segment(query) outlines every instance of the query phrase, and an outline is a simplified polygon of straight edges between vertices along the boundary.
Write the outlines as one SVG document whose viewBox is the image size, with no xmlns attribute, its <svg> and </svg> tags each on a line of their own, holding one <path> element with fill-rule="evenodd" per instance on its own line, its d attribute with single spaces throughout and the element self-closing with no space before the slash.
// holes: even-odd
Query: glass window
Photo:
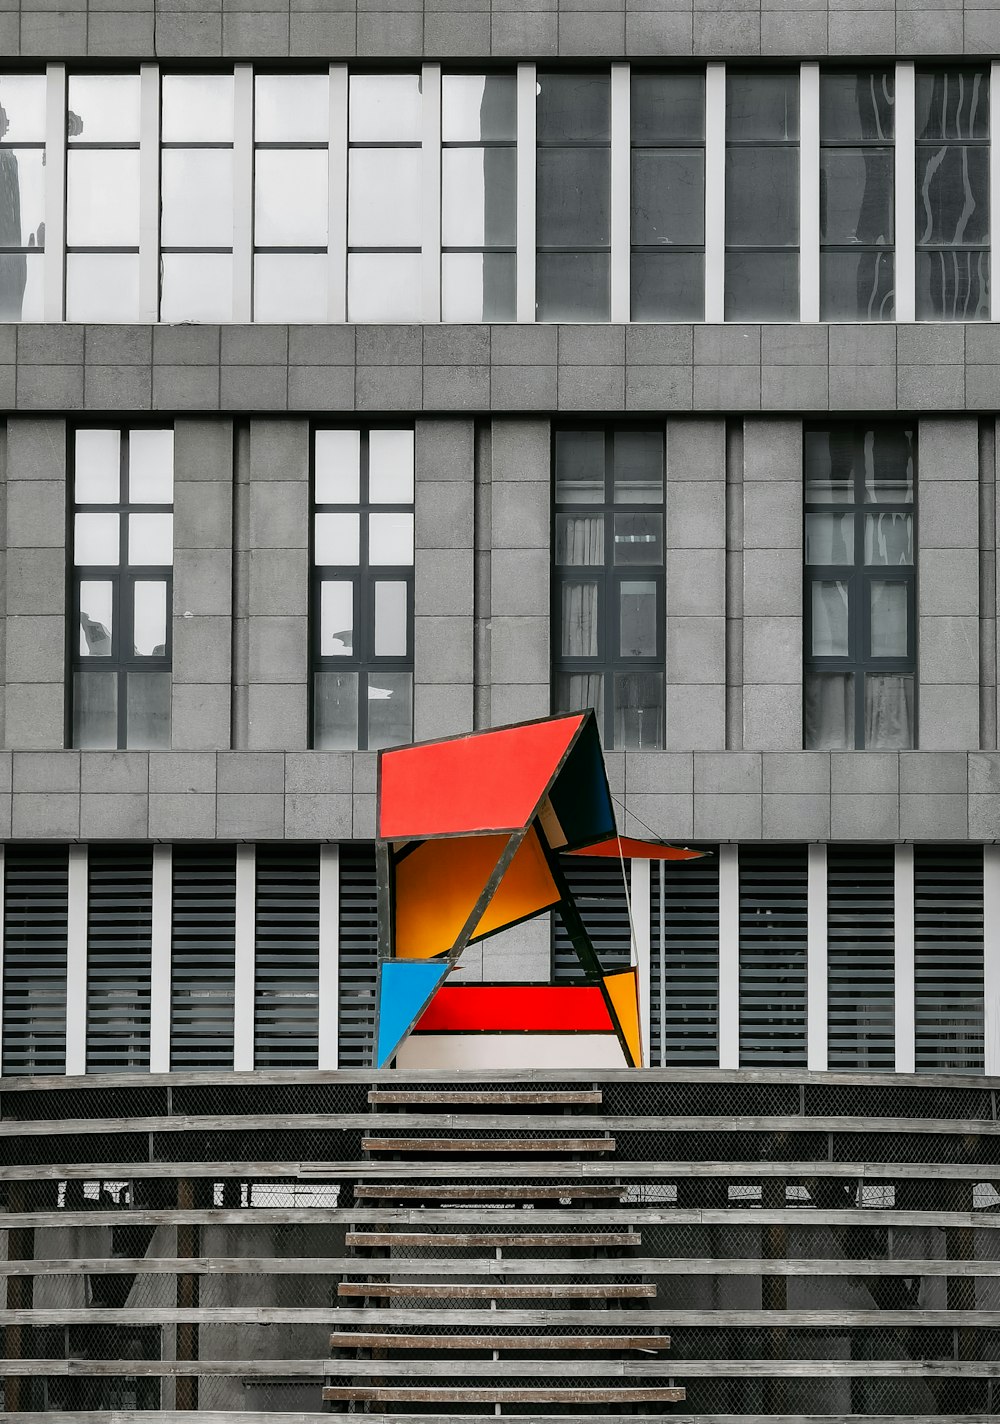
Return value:
<svg viewBox="0 0 1000 1424">
<path fill-rule="evenodd" d="M 725 317 L 734 320 L 797 320 L 799 313 L 798 253 L 799 221 L 798 72 L 756 73 L 727 73 L 725 224 L 726 228 Z"/>
<path fill-rule="evenodd" d="M 0 321 L 42 320 L 43 265 L 40 259 L 45 243 L 44 197 L 45 129 L 45 76 L 41 74 L 0 74 L 0 250 Z"/>
<path fill-rule="evenodd" d="M 847 425 L 807 430 L 804 443 L 805 507 L 805 745 L 807 749 L 911 748 L 916 745 L 915 673 L 916 657 L 914 537 L 914 432 L 904 426 Z"/>
<path fill-rule="evenodd" d="M 664 436 L 661 430 L 566 428 L 555 432 L 553 621 L 556 629 L 553 695 L 556 711 L 596 709 L 605 746 L 619 750 L 662 747 L 664 731 L 664 565 L 663 558 Z"/>
<path fill-rule="evenodd" d="M 413 561 L 414 437 L 413 428 L 327 428 L 314 431 L 312 654 L 312 745 L 319 749 L 374 749 L 406 743 L 412 736 L 413 632 Z"/>
<path fill-rule="evenodd" d="M 606 73 L 579 74 L 545 73 L 538 75 L 536 203 L 536 316 L 543 321 L 607 320 L 610 313 L 610 75 Z"/>
<path fill-rule="evenodd" d="M 83 427 L 75 431 L 73 446 L 73 604 L 80 635 L 72 645 L 72 745 L 87 748 L 164 748 L 169 746 L 172 580 L 173 431 L 169 428 Z"/>
<path fill-rule="evenodd" d="M 422 92 L 418 74 L 381 75 L 350 75 L 349 83 L 348 222 L 348 320 L 369 322 L 416 321 L 421 317 L 422 169 L 421 138 Z"/>
<path fill-rule="evenodd" d="M 631 299 L 633 320 L 703 320 L 704 312 L 705 182 L 705 81 L 702 73 L 635 73 L 631 81 Z"/>
</svg>

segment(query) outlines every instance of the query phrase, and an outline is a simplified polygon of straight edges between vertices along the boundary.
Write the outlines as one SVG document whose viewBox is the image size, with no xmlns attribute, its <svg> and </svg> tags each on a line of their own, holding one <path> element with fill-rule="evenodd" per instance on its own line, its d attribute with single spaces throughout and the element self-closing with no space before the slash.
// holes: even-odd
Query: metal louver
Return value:
<svg viewBox="0 0 1000 1424">
<path fill-rule="evenodd" d="M 827 854 L 828 974 L 828 1060 L 830 1069 L 893 1070 L 895 1060 L 894 989 L 895 930 L 894 919 L 895 852 L 893 846 L 847 846 L 830 846 Z"/>
<path fill-rule="evenodd" d="M 236 869 L 235 846 L 227 845 L 174 847 L 172 862 L 171 1068 L 188 1070 L 227 1069 L 233 1064 L 234 1036 Z"/>
<path fill-rule="evenodd" d="M 807 1063 L 807 852 L 805 846 L 771 847 L 740 847 L 739 865 L 740 961 L 740 1064 L 798 1067 Z"/>
<path fill-rule="evenodd" d="M 8 846 L 5 857 L 2 1073 L 32 1075 L 65 1072 L 67 934 L 68 898 L 68 859 L 66 846 Z"/>
<path fill-rule="evenodd" d="M 346 843 L 340 847 L 339 942 L 339 1041 L 339 1067 L 364 1068 L 371 1064 L 374 1026 L 377 949 L 377 889 L 374 847 L 370 844 Z"/>
<path fill-rule="evenodd" d="M 651 1065 L 718 1065 L 719 935 L 719 865 L 717 847 L 707 848 L 713 853 L 701 860 L 651 865 L 650 909 L 651 917 L 650 945 Z"/>
<path fill-rule="evenodd" d="M 87 1035 L 86 1062 L 87 1072 L 145 1071 L 149 1068 L 151 977 L 152 879 L 152 848 L 147 845 L 94 845 L 89 850 L 88 873 Z"/>
<path fill-rule="evenodd" d="M 984 1059 L 984 919 L 983 854 L 981 846 L 915 846 L 915 1030 L 917 1071 L 983 1072 Z"/>
<path fill-rule="evenodd" d="M 602 861 L 565 856 L 560 858 L 561 868 L 572 891 L 603 968 L 607 972 L 629 968 L 631 956 L 631 938 L 627 902 L 620 861 L 613 859 Z M 584 972 L 559 914 L 552 913 L 553 978 L 557 982 L 567 982 L 584 977 Z M 625 860 L 626 875 L 630 874 L 630 862 Z"/>
<path fill-rule="evenodd" d="M 317 846 L 262 845 L 256 849 L 256 950 L 254 1023 L 255 1063 L 256 1068 L 316 1068 L 318 1056 L 319 938 L 319 852 Z"/>
</svg>

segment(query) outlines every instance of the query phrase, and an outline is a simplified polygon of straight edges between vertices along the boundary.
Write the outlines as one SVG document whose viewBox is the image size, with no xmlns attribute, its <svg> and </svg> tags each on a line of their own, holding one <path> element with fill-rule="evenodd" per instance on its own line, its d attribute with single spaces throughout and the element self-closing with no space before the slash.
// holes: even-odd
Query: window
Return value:
<svg viewBox="0 0 1000 1424">
<path fill-rule="evenodd" d="M 320 749 L 375 749 L 407 743 L 412 735 L 413 633 L 413 561 L 414 437 L 412 428 L 318 429 L 314 435 L 313 626 L 313 747 Z"/>
<path fill-rule="evenodd" d="M 352 74 L 349 81 L 348 318 L 351 322 L 420 321 L 421 311 L 422 175 L 422 86 L 419 74 Z"/>
<path fill-rule="evenodd" d="M 0 206 L 0 321 L 42 321 L 43 265 L 41 256 L 45 243 L 44 177 L 45 142 L 46 80 L 43 74 L 0 74 L 0 190 L 3 196 Z"/>
<path fill-rule="evenodd" d="M 631 78 L 631 319 L 642 321 L 668 320 L 701 321 L 704 314 L 705 178 L 705 78 L 703 73 L 635 74 Z"/>
<path fill-rule="evenodd" d="M 894 313 L 894 75 L 887 69 L 822 72 L 820 80 L 820 188 L 821 282 L 820 313 L 822 320 L 892 320 Z"/>
<path fill-rule="evenodd" d="M 86 748 L 166 748 L 169 744 L 170 669 L 173 524 L 173 430 L 140 427 L 123 430 L 112 428 L 82 428 L 75 432 L 73 468 L 73 542 L 72 745 Z"/>
<path fill-rule="evenodd" d="M 610 313 L 610 75 L 606 73 L 539 75 L 537 104 L 536 315 L 542 321 L 607 321 Z"/>
<path fill-rule="evenodd" d="M 664 436 L 662 430 L 620 429 L 611 431 L 576 428 L 555 432 L 555 529 L 553 594 L 554 700 L 558 712 L 594 707 L 607 749 L 659 748 L 663 745 L 664 701 Z"/>
<path fill-rule="evenodd" d="M 798 320 L 799 311 L 799 75 L 793 71 L 776 73 L 732 73 L 727 76 L 726 94 L 725 271 L 725 315 L 727 320 Z"/>
<path fill-rule="evenodd" d="M 871 428 L 849 425 L 805 432 L 805 744 L 807 749 L 908 748 L 915 747 L 914 432 L 893 424 Z"/>
<path fill-rule="evenodd" d="M 442 80 L 442 319 L 449 322 L 512 321 L 515 316 L 516 284 L 516 85 L 514 75 L 445 75 Z"/>
<path fill-rule="evenodd" d="M 987 68 L 947 68 L 916 74 L 916 314 L 918 319 L 988 320 L 989 316 L 989 200 L 989 88 Z"/>
</svg>

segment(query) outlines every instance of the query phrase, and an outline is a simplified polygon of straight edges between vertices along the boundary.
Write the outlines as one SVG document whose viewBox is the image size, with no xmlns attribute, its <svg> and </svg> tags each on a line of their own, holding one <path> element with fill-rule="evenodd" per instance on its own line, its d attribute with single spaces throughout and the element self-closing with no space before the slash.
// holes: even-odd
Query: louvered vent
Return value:
<svg viewBox="0 0 1000 1424">
<path fill-rule="evenodd" d="M 983 856 L 981 846 L 916 846 L 915 851 L 915 1022 L 917 1071 L 982 1073 L 984 1066 L 984 951 Z"/>
<path fill-rule="evenodd" d="M 8 846 L 5 858 L 3 989 L 3 1074 L 62 1074 L 65 1070 L 66 987 L 67 960 L 68 866 L 66 846 Z"/>
<path fill-rule="evenodd" d="M 91 846 L 88 859 L 87 1065 L 87 1072 L 149 1071 L 152 890 L 152 851 L 150 846 L 127 844 Z"/>
<path fill-rule="evenodd" d="M 892 846 L 829 846 L 827 863 L 828 909 L 828 1059 L 830 1069 L 894 1069 L 894 851 Z"/>
<path fill-rule="evenodd" d="M 651 1033 L 650 1065 L 678 1066 L 718 1064 L 719 925 L 719 865 L 717 847 L 701 847 L 712 852 L 702 860 L 651 864 L 651 947 L 650 980 Z"/>
<path fill-rule="evenodd" d="M 807 853 L 805 847 L 740 847 L 740 1065 L 805 1066 L 807 1059 Z"/>
<path fill-rule="evenodd" d="M 255 1067 L 262 1068 L 316 1068 L 318 1053 L 319 892 L 319 852 L 317 846 L 263 845 L 256 847 Z"/>
<path fill-rule="evenodd" d="M 631 960 L 631 939 L 627 902 L 620 861 L 563 856 L 560 864 L 605 972 L 629 968 Z M 553 910 L 553 961 L 555 982 L 565 982 L 584 977 L 584 972 L 558 912 Z M 630 869 L 630 862 L 625 860 L 626 875 Z"/>
<path fill-rule="evenodd" d="M 233 845 L 176 846 L 173 851 L 172 892 L 171 1049 L 171 1068 L 191 1070 L 231 1068 L 233 1063 L 234 1029 L 236 864 Z"/>
<path fill-rule="evenodd" d="M 374 847 L 370 844 L 352 843 L 340 846 L 339 947 L 339 1067 L 366 1068 L 372 1064 L 377 952 L 377 889 Z"/>
</svg>

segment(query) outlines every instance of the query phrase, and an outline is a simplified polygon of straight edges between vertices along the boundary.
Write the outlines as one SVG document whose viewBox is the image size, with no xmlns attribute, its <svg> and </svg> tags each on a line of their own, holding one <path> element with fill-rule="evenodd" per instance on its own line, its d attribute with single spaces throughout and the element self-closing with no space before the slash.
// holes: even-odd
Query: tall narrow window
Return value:
<svg viewBox="0 0 1000 1424">
<path fill-rule="evenodd" d="M 173 430 L 140 427 L 131 429 L 83 428 L 75 432 L 73 477 L 74 499 L 73 544 L 72 745 L 89 748 L 163 748 L 169 746 L 170 648 L 173 530 Z"/>
<path fill-rule="evenodd" d="M 44 74 L 4 74 L 0 76 L 0 187 L 3 197 L 0 207 L 0 321 L 42 321 L 43 267 L 41 257 L 45 244 L 44 190 L 46 79 Z"/>
<path fill-rule="evenodd" d="M 576 74 L 539 74 L 537 106 L 537 225 L 536 314 L 541 321 L 607 321 L 610 313 L 610 75 L 606 73 Z"/>
<path fill-rule="evenodd" d="M 662 430 L 620 429 L 566 429 L 555 435 L 555 531 L 553 595 L 554 701 L 557 711 L 595 708 L 606 747 L 618 749 L 658 748 L 663 745 L 664 709 L 664 436 Z"/>
<path fill-rule="evenodd" d="M 916 79 L 916 314 L 918 319 L 988 320 L 990 314 L 989 221 L 989 81 L 987 68 L 952 67 L 918 72 Z"/>
<path fill-rule="evenodd" d="M 94 845 L 88 855 L 86 1066 L 88 1072 L 148 1071 L 150 1050 L 152 923 L 152 847 L 133 843 L 126 845 Z M 157 1012 L 170 1012 L 166 1004 L 157 1006 Z"/>
<path fill-rule="evenodd" d="M 8 846 L 5 854 L 3 924 L 4 942 L 2 1024 L 3 1029 L 2 1070 L 3 1074 L 61 1074 L 65 1072 L 67 952 L 68 944 L 68 861 L 66 845 L 29 844 Z"/>
<path fill-rule="evenodd" d="M 351 74 L 349 83 L 348 316 L 351 321 L 419 321 L 421 298 L 422 186 L 421 138 L 422 132 L 422 86 L 419 74 Z"/>
<path fill-rule="evenodd" d="M 915 846 L 914 883 L 915 905 L 915 1065 L 918 1072 L 984 1072 L 984 875 L 982 846 L 954 844 L 949 846 L 919 845 Z"/>
<path fill-rule="evenodd" d="M 631 316 L 638 321 L 676 320 L 701 321 L 704 315 L 705 183 L 705 75 L 699 72 L 659 74 L 636 72 L 631 77 Z"/>
<path fill-rule="evenodd" d="M 894 313 L 894 77 L 890 69 L 822 72 L 820 79 L 820 234 L 821 238 L 820 313 L 822 320 L 892 320 Z"/>
<path fill-rule="evenodd" d="M 406 743 L 412 736 L 413 651 L 413 561 L 414 437 L 412 429 L 318 429 L 314 435 L 313 624 L 313 746 L 319 749 L 374 749 Z"/>
<path fill-rule="evenodd" d="M 772 847 L 740 846 L 739 865 L 740 963 L 739 1006 L 740 1028 L 740 1066 L 805 1067 L 807 1060 L 807 913 L 808 877 L 806 848 L 802 846 Z"/>
<path fill-rule="evenodd" d="M 256 941 L 254 1001 L 254 1066 L 258 1068 L 316 1068 L 318 1051 L 319 955 L 319 855 L 317 846 L 272 845 L 256 847 Z"/>
<path fill-rule="evenodd" d="M 468 75 L 445 75 L 442 80 L 442 317 L 449 322 L 512 321 L 515 315 L 516 279 L 516 82 L 513 75 Z"/>
<path fill-rule="evenodd" d="M 806 593 L 805 744 L 808 749 L 907 748 L 915 746 L 914 432 L 894 424 L 869 428 L 847 425 L 805 433 L 805 537 Z"/>
<path fill-rule="evenodd" d="M 799 79 L 797 72 L 729 73 L 726 86 L 725 313 L 727 320 L 798 320 L 799 308 Z"/>
<path fill-rule="evenodd" d="M 828 1060 L 831 1070 L 894 1070 L 894 957 L 895 941 L 894 900 L 895 854 L 892 846 L 864 845 L 829 845 L 827 854 L 828 995 Z"/>
</svg>

